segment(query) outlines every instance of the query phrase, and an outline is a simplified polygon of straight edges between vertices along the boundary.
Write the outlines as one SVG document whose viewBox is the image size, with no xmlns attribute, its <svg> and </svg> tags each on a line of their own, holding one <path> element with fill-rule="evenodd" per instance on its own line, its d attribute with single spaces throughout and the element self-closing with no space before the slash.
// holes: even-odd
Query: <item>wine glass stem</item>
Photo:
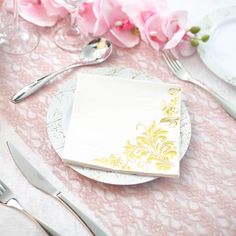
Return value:
<svg viewBox="0 0 236 236">
<path fill-rule="evenodd" d="M 16 29 L 18 29 L 19 22 L 19 18 L 18 5 L 18 0 L 14 0 L 14 10 L 13 19 L 13 23 Z"/>
<path fill-rule="evenodd" d="M 72 14 L 71 12 L 71 26 L 74 31 L 78 31 L 78 25 L 79 15 L 78 17 L 79 11 L 79 5 L 73 12 Z"/>
</svg>

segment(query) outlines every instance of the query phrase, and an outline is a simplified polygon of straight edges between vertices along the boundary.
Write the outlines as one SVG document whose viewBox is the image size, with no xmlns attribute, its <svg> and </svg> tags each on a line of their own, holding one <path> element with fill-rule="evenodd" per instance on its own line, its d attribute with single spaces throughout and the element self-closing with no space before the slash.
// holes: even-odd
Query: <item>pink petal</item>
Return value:
<svg viewBox="0 0 236 236">
<path fill-rule="evenodd" d="M 46 26 L 54 26 L 58 19 L 58 16 L 48 16 L 46 11 L 44 7 L 41 5 L 34 5 L 30 4 L 27 6 L 19 6 L 19 14 L 26 20 L 35 24 L 39 26 L 45 27 Z"/>
<path fill-rule="evenodd" d="M 124 19 L 128 18 L 126 14 L 122 11 L 122 7 L 114 0 L 102 0 L 101 5 L 101 12 L 104 18 L 104 19 L 108 26 L 112 26 L 114 25 L 116 21 L 124 20 Z"/>
<path fill-rule="evenodd" d="M 83 12 L 82 10 L 79 14 L 79 23 L 78 21 L 79 28 L 83 33 L 87 35 L 88 33 L 92 33 L 94 29 L 94 25 L 96 21 L 96 18 L 93 11 L 93 4 L 91 3 L 84 3 L 83 6 Z"/>
<path fill-rule="evenodd" d="M 159 13 L 161 10 L 161 12 L 165 12 L 166 10 L 167 2 L 164 0 L 144 0 L 134 1 L 124 0 L 122 4 L 122 9 L 129 17 L 132 23 L 136 25 L 139 29 L 141 31 L 143 31 L 145 22 L 151 15 Z"/>
<path fill-rule="evenodd" d="M 103 17 L 104 16 L 100 16 L 100 18 L 98 18 L 94 26 L 93 35 L 96 36 L 101 36 L 107 32 L 108 28 L 108 27 Z"/>
<path fill-rule="evenodd" d="M 159 51 L 161 49 L 161 45 L 156 42 L 152 40 L 149 40 L 149 42 L 150 46 L 156 50 L 157 51 Z"/>
<path fill-rule="evenodd" d="M 179 30 L 179 31 L 175 33 L 169 41 L 165 44 L 164 49 L 168 49 L 176 47 L 177 45 L 181 40 L 185 34 L 187 32 L 184 30 Z"/>
<path fill-rule="evenodd" d="M 165 17 L 165 22 L 162 26 L 163 31 L 165 35 L 169 38 L 173 37 L 174 34 L 180 29 L 185 29 L 186 24 L 187 20 L 187 12 L 185 11 L 176 11 L 169 13 L 165 14 L 164 19 Z"/>
<path fill-rule="evenodd" d="M 62 17 L 63 17 L 68 14 L 68 11 L 63 7 L 56 2 L 54 1 L 56 0 L 41 0 L 41 3 L 44 7 L 47 13 L 47 15 L 52 16 L 52 15 L 56 15 Z"/>
<path fill-rule="evenodd" d="M 150 38 L 149 32 L 154 31 L 157 33 L 158 40 L 159 39 L 164 42 L 168 39 L 167 38 L 163 32 L 162 25 L 164 24 L 165 20 L 166 19 L 161 16 L 156 14 L 156 15 L 151 16 L 146 22 L 145 27 L 145 32 L 147 37 Z"/>
<path fill-rule="evenodd" d="M 93 4 L 93 11 L 96 18 L 99 18 L 101 14 L 101 12 L 102 0 L 95 0 Z"/>
<path fill-rule="evenodd" d="M 131 31 L 121 31 L 120 29 L 113 27 L 107 34 L 108 38 L 115 44 L 120 47 L 124 47 L 131 48 L 135 46 L 140 42 L 140 38 L 137 36 L 131 33 Z"/>
<path fill-rule="evenodd" d="M 19 0 L 19 15 L 28 21 L 40 26 L 51 26 L 55 25 L 55 24 L 59 18 L 64 17 L 67 13 L 67 11 L 56 2 L 53 0 L 44 0 L 40 1 L 34 0 Z M 4 2 L 4 8 L 10 11 L 13 11 L 13 0 L 8 1 L 6 0 Z"/>
<path fill-rule="evenodd" d="M 108 29 L 108 27 L 105 21 L 103 16 L 97 12 L 97 18 L 95 15 L 94 8 L 95 10 L 94 4 L 90 2 L 83 4 L 83 11 L 80 12 L 79 23 L 79 27 L 82 32 L 82 33 L 86 34 L 90 33 L 94 35 L 95 36 L 100 36 L 104 34 L 105 34 Z"/>
</svg>

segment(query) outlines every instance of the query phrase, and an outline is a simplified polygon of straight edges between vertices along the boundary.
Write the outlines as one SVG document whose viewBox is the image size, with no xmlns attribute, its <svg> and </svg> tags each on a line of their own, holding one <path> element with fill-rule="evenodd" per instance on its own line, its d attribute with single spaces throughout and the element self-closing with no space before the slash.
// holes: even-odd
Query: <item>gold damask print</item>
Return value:
<svg viewBox="0 0 236 236">
<path fill-rule="evenodd" d="M 105 166 L 108 167 L 112 167 L 124 170 L 130 170 L 130 167 L 126 165 L 126 164 L 122 159 L 121 155 L 117 155 L 113 154 L 105 158 L 102 158 L 94 159 L 93 162 L 99 165 Z"/>
<path fill-rule="evenodd" d="M 126 143 L 124 147 L 124 151 L 120 154 L 112 154 L 106 157 L 94 159 L 92 162 L 98 165 L 126 171 L 132 170 L 147 171 L 166 171 L 170 170 L 173 166 L 172 161 L 177 155 L 177 148 L 175 142 L 169 139 L 169 132 L 167 127 L 163 128 L 162 124 L 166 122 L 170 125 L 170 129 L 175 128 L 179 123 L 180 118 L 179 115 L 179 105 L 178 105 L 180 93 L 180 89 L 176 88 L 171 88 L 168 92 L 170 96 L 170 101 L 163 101 L 162 104 L 163 117 L 159 123 L 155 121 L 148 127 L 143 124 L 139 124 L 136 126 L 136 130 L 139 134 L 132 143 L 129 139 Z"/>
<path fill-rule="evenodd" d="M 148 129 L 145 125 L 141 124 L 138 125 L 137 128 L 142 128 L 143 130 L 142 134 L 136 138 L 135 143 L 131 143 L 129 140 L 125 146 L 125 150 L 124 154 L 126 155 L 129 160 L 135 159 L 137 162 L 141 161 L 151 165 L 155 165 L 156 170 L 169 170 L 172 166 L 171 159 L 177 155 L 175 143 L 167 139 L 168 131 L 163 129 L 154 121 Z"/>
<path fill-rule="evenodd" d="M 175 127 L 178 125 L 179 125 L 180 120 L 179 113 L 179 108 L 178 103 L 180 96 L 180 88 L 172 88 L 168 91 L 171 96 L 169 101 L 164 101 L 162 104 L 162 110 L 164 114 L 164 118 L 162 118 L 160 122 L 166 123 L 165 122 L 169 123 L 170 126 L 174 128 Z"/>
<path fill-rule="evenodd" d="M 166 170 L 170 170 L 172 167 L 171 159 L 177 155 L 176 146 L 173 141 L 168 140 L 168 131 L 163 129 L 154 121 L 151 126 L 147 128 L 145 125 L 141 124 L 137 125 L 137 130 L 142 128 L 143 132 L 136 139 L 133 144 L 129 139 L 124 147 L 124 152 L 120 155 L 115 155 L 113 154 L 105 158 L 99 158 L 92 161 L 97 164 L 102 166 L 111 167 L 122 170 L 132 170 L 131 166 L 135 165 L 139 170 L 143 171 L 147 171 L 150 169 L 149 166 L 155 166 L 156 171 L 160 170 L 164 171 Z"/>
</svg>

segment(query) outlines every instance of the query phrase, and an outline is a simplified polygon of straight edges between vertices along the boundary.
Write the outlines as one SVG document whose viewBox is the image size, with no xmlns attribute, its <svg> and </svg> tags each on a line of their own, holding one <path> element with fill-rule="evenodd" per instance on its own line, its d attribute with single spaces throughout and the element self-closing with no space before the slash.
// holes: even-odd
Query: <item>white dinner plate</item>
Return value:
<svg viewBox="0 0 236 236">
<path fill-rule="evenodd" d="M 74 73 L 72 79 L 66 83 L 64 87 L 57 94 L 52 100 L 48 109 L 47 124 L 48 134 L 53 147 L 60 157 L 62 157 L 63 150 L 64 146 L 66 133 L 68 129 L 73 102 L 73 97 L 76 85 L 76 73 Z M 101 182 L 110 184 L 121 185 L 130 185 L 144 183 L 155 179 L 158 177 L 152 177 L 133 175 L 98 170 L 70 165 L 70 167 L 77 171 L 79 173 L 91 179 Z M 180 157 L 183 157 L 188 148 L 191 136 L 191 124 L 189 115 L 186 106 L 182 101 L 181 114 L 181 126 L 180 128 L 181 136 Z M 100 68 L 90 73 L 94 73 L 104 75 L 110 75 L 133 79 L 140 79 L 145 80 L 149 79 L 156 80 L 156 78 L 153 78 L 143 73 L 123 68 Z"/>
<path fill-rule="evenodd" d="M 202 60 L 210 70 L 220 77 L 220 78 L 233 85 L 236 86 L 236 68 L 235 64 L 236 60 L 236 5 L 233 6 L 217 10 L 208 15 L 204 18 L 200 24 L 202 31 L 202 33 L 210 35 L 210 40 L 206 43 L 201 43 L 198 48 L 198 52 Z"/>
</svg>

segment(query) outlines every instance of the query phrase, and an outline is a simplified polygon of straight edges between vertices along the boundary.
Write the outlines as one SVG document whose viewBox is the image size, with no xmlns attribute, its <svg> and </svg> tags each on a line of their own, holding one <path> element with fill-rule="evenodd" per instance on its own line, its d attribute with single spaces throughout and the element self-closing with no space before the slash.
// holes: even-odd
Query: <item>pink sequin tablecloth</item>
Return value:
<svg viewBox="0 0 236 236">
<path fill-rule="evenodd" d="M 236 123 L 216 102 L 212 97 L 197 87 L 177 80 L 167 67 L 160 53 L 154 51 L 144 45 L 128 50 L 116 48 L 112 58 L 101 66 L 126 67 L 139 71 L 143 71 L 166 82 L 179 84 L 183 89 L 183 98 L 190 114 L 192 125 L 192 135 L 189 148 L 184 158 L 181 162 L 181 174 L 178 180 L 162 178 L 144 184 L 132 186 L 116 186 L 99 183 L 82 176 L 63 164 L 61 160 L 52 147 L 47 132 L 46 121 L 48 106 L 52 98 L 58 91 L 70 78 L 70 73 L 51 83 L 37 94 L 19 104 L 10 103 L 10 97 L 21 87 L 39 77 L 75 61 L 78 56 L 61 50 L 54 45 L 52 37 L 54 29 L 40 29 L 41 38 L 39 46 L 29 55 L 15 56 L 0 54 L 0 121 L 1 147 L 3 147 L 5 138 L 16 139 L 21 139 L 36 156 L 31 160 L 36 163 L 40 162 L 50 174 L 48 176 L 57 180 L 78 204 L 81 204 L 88 214 L 110 235 L 118 236 L 187 235 L 236 235 Z M 56 211 L 55 207 L 60 205 L 49 205 L 45 202 L 50 198 L 35 190 L 26 182 L 11 161 L 4 147 L 0 152 L 0 178 L 9 183 L 12 188 L 17 185 L 17 181 L 22 178 L 22 186 L 30 191 L 35 191 L 32 195 L 35 202 L 28 205 L 29 210 L 42 217 L 46 217 L 46 221 L 50 222 L 62 235 L 82 235 L 86 233 L 76 226 L 77 222 L 73 220 L 66 220 L 63 209 L 53 218 Z M 197 54 L 189 58 L 182 59 L 188 70 L 197 78 L 213 88 L 232 101 L 236 101 L 236 89 L 226 84 L 209 71 L 200 60 Z M 229 1 L 219 1 L 207 0 L 201 5 L 194 1 L 170 1 L 170 5 L 174 8 L 190 10 L 190 19 L 197 22 L 205 14 L 216 8 L 235 3 L 235 0 Z M 7 213 L 10 218 L 13 214 L 0 205 L 0 222 L 8 222 Z M 4 224 L 0 223 L 0 235 L 15 235 L 4 229 Z M 26 235 L 37 235 L 33 229 Z M 96 70 L 96 68 L 85 68 L 80 71 Z M 8 129 L 14 129 L 15 133 L 8 134 Z M 28 193 L 27 199 L 32 200 Z M 19 193 L 23 192 L 18 187 Z"/>
</svg>

